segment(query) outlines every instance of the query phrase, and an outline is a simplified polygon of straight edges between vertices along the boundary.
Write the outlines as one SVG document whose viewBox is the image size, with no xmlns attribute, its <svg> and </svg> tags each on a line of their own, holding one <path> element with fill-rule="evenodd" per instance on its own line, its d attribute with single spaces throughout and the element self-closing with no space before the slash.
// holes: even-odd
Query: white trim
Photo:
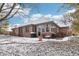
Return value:
<svg viewBox="0 0 79 59">
<path fill-rule="evenodd" d="M 37 33 L 35 32 L 31 32 L 31 34 Z"/>
</svg>

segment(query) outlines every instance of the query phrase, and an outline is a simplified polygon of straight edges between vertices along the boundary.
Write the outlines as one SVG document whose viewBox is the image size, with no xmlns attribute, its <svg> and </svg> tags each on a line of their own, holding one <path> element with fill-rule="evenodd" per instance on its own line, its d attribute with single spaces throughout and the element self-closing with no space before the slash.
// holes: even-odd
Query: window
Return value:
<svg viewBox="0 0 79 59">
<path fill-rule="evenodd" d="M 40 30 L 42 29 L 38 28 L 38 32 L 40 32 Z"/>
<path fill-rule="evenodd" d="M 36 32 L 36 27 L 34 26 L 32 26 L 32 32 Z"/>
<path fill-rule="evenodd" d="M 58 30 L 55 28 L 51 28 L 51 32 L 56 32 Z"/>
<path fill-rule="evenodd" d="M 21 35 L 23 31 L 22 32 L 22 27 L 19 27 L 19 35 Z"/>
<path fill-rule="evenodd" d="M 26 32 L 30 31 L 29 30 L 29 28 L 27 27 L 25 27 Z"/>
<path fill-rule="evenodd" d="M 27 31 L 27 27 L 25 27 L 26 33 Z"/>
<path fill-rule="evenodd" d="M 42 32 L 45 32 L 44 28 L 43 27 Z"/>
<path fill-rule="evenodd" d="M 46 27 L 46 32 L 49 32 L 49 29 L 47 24 Z"/>
<path fill-rule="evenodd" d="M 54 31 L 52 27 L 51 30 L 52 33 Z"/>
</svg>

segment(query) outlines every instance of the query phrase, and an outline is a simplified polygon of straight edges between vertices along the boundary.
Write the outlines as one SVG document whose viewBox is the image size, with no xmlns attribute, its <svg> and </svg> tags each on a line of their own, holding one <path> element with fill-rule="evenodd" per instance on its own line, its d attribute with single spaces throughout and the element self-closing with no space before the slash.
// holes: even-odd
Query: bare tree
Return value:
<svg viewBox="0 0 79 59">
<path fill-rule="evenodd" d="M 25 12 L 24 9 L 29 8 L 33 9 L 31 10 L 36 9 L 38 13 L 39 11 L 39 6 L 37 4 L 27 3 L 0 3 L 0 22 L 5 20 L 8 19 L 12 18 L 12 17 L 18 13 L 20 16 L 25 17 L 27 16 L 30 17 L 23 12 Z M 20 10 L 24 11 L 20 13 L 19 10 Z M 20 6 L 17 8 L 15 7 Z"/>
<path fill-rule="evenodd" d="M 5 20 L 11 13 L 15 7 L 16 5 L 16 3 L 14 3 L 11 9 L 8 13 L 8 14 L 5 15 L 0 21 Z"/>
</svg>

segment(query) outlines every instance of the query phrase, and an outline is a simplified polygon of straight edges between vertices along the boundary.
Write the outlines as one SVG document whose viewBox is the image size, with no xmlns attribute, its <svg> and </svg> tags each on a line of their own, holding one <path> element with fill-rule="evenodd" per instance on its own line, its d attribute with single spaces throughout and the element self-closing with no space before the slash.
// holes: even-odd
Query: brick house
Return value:
<svg viewBox="0 0 79 59">
<path fill-rule="evenodd" d="M 68 26 L 60 26 L 54 22 L 52 21 L 47 21 L 43 23 L 40 23 L 36 25 L 37 27 L 36 26 L 37 29 L 36 34 L 37 32 L 37 36 L 39 36 L 39 34 L 43 36 L 44 37 L 62 37 L 70 35 L 69 28 Z"/>
<path fill-rule="evenodd" d="M 70 31 L 69 26 L 66 26 L 68 25 L 63 23 L 61 24 L 57 24 L 60 22 L 57 23 L 56 21 L 44 19 L 40 19 L 42 20 L 36 20 L 27 22 L 27 23 L 22 25 L 18 27 L 16 27 L 12 29 L 13 31 L 13 35 L 17 36 L 30 37 L 39 37 L 37 36 L 42 35 L 44 37 L 61 37 L 70 35 L 70 33 L 69 29 Z"/>
<path fill-rule="evenodd" d="M 36 34 L 36 25 L 32 24 L 27 24 L 29 25 L 25 25 L 17 27 L 12 29 L 13 31 L 13 35 L 18 36 L 28 37 L 32 37 L 32 34 L 36 36 L 35 32 Z"/>
<path fill-rule="evenodd" d="M 21 32 L 19 32 L 20 35 L 26 37 L 31 37 L 33 33 L 34 35 L 36 31 L 35 26 L 36 28 L 36 26 L 32 24 L 29 25 L 21 27 Z M 20 28 L 20 27 L 19 26 L 19 28 Z M 20 31 L 20 30 L 19 29 L 19 31 Z M 26 35 L 26 33 L 27 33 L 27 34 Z"/>
</svg>

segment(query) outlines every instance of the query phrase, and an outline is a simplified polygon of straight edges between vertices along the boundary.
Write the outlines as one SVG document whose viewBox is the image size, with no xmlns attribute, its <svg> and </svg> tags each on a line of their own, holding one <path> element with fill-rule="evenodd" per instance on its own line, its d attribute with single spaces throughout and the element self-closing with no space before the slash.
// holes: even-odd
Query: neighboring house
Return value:
<svg viewBox="0 0 79 59">
<path fill-rule="evenodd" d="M 68 30 L 70 30 L 68 24 L 66 24 L 62 22 L 57 21 L 55 20 L 56 21 L 52 20 L 44 19 L 39 19 L 41 20 L 36 20 L 30 21 L 25 24 L 18 27 L 16 27 L 12 29 L 13 31 L 13 35 L 27 37 L 39 37 L 37 36 L 42 35 L 44 37 L 61 37 L 71 35 L 70 31 Z"/>
</svg>

